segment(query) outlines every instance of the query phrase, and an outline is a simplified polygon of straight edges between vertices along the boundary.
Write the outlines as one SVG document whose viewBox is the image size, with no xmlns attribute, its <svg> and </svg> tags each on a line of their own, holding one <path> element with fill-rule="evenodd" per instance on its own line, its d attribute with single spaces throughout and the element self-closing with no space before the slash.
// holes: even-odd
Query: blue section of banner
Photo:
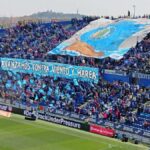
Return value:
<svg viewBox="0 0 150 150">
<path fill-rule="evenodd" d="M 86 67 L 80 66 L 76 66 L 65 64 L 56 63 L 46 62 L 37 61 L 22 59 L 5 58 L 1 58 L 1 69 L 4 70 L 9 70 L 15 72 L 20 72 L 33 74 L 37 74 L 43 76 L 62 77 L 62 78 L 75 79 L 86 81 L 91 81 L 97 83 L 99 79 L 99 69 L 97 68 Z"/>
</svg>

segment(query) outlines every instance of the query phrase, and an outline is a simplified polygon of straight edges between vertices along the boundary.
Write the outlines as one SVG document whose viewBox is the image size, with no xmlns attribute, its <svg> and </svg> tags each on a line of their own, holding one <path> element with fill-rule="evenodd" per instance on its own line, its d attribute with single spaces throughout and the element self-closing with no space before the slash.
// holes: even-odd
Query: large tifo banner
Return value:
<svg viewBox="0 0 150 150">
<path fill-rule="evenodd" d="M 80 30 L 69 39 L 68 39 L 60 44 L 55 48 L 53 50 L 49 51 L 49 54 L 56 54 L 65 55 L 78 56 L 82 55 L 83 56 L 98 58 L 103 58 L 110 57 L 116 59 L 120 59 L 124 56 L 123 55 L 127 53 L 130 48 L 135 46 L 137 42 L 137 41 L 141 41 L 146 35 L 149 31 L 150 25 L 150 20 L 148 19 L 125 19 L 111 20 L 102 18 L 92 22 L 88 25 L 82 29 Z"/>
<path fill-rule="evenodd" d="M 37 74 L 42 76 L 46 76 L 59 77 L 71 79 L 77 79 L 87 81 L 91 81 L 97 83 L 99 78 L 99 72 L 98 68 L 86 67 L 80 66 L 76 66 L 65 64 L 56 63 L 46 62 L 36 61 L 24 59 L 3 58 L 2 58 L 0 59 L 1 65 L 1 69 L 4 70 L 9 70 L 15 72 L 20 72 L 24 73 Z"/>
</svg>

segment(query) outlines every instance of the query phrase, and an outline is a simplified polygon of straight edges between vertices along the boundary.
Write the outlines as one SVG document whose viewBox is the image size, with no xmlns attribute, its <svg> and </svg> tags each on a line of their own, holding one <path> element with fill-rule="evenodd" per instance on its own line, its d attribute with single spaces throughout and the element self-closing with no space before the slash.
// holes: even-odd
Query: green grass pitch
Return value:
<svg viewBox="0 0 150 150">
<path fill-rule="evenodd" d="M 117 140 L 86 132 L 75 129 L 70 128 L 38 120 L 35 122 L 25 120 L 23 116 L 16 115 L 12 114 L 14 115 L 10 118 L 8 118 L 0 117 L 0 150 L 147 150 L 148 148 L 142 145 L 136 145 L 129 143 L 121 143 L 123 142 Z"/>
</svg>

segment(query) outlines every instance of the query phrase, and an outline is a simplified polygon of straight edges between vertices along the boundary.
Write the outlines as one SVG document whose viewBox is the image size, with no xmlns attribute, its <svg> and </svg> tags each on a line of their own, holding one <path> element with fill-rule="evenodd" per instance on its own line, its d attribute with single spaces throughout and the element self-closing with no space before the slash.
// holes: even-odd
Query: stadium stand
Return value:
<svg viewBox="0 0 150 150">
<path fill-rule="evenodd" d="M 148 104 L 150 97 L 150 88 L 142 87 L 136 84 L 131 84 L 119 81 L 115 81 L 110 83 L 102 78 L 100 79 L 98 84 L 93 83 L 67 79 L 50 77 L 43 77 L 31 74 L 19 73 L 14 73 L 10 71 L 4 71 L 0 70 L 0 97 L 6 100 L 10 99 L 13 104 L 18 105 L 26 105 L 39 106 L 37 105 L 47 106 L 50 112 L 58 110 L 69 112 L 73 112 L 77 114 L 83 115 L 86 119 L 94 116 L 97 119 L 97 123 L 100 120 L 115 122 L 145 130 L 150 130 L 150 108 Z M 0 35 L 0 57 L 20 58 L 47 61 L 54 61 L 62 63 L 66 63 L 76 65 L 98 67 L 101 74 L 103 69 L 110 69 L 126 71 L 127 73 L 136 72 L 150 74 L 150 33 L 140 42 L 126 53 L 121 60 L 116 60 L 109 58 L 102 59 L 86 58 L 81 56 L 77 57 L 65 56 L 53 56 L 46 54 L 52 49 L 65 40 L 71 37 L 75 33 L 89 23 L 86 19 L 80 20 L 73 19 L 72 22 L 60 23 L 38 24 L 40 23 L 26 23 L 28 24 L 21 23 L 13 27 L 6 29 Z"/>
<path fill-rule="evenodd" d="M 42 77 L 30 74 L 18 73 L 13 73 L 9 71 L 1 71 L 0 76 L 0 96 L 5 99 L 11 99 L 14 103 L 30 105 L 36 105 L 49 106 L 49 110 L 52 112 L 57 110 L 61 110 L 65 111 L 72 112 L 86 116 L 86 118 L 93 116 L 97 117 L 97 122 L 99 119 L 103 120 L 107 120 L 113 122 L 119 122 L 123 124 L 129 125 L 144 129 L 150 129 L 150 125 L 149 118 L 150 120 L 149 111 L 149 107 L 145 107 L 144 104 L 148 101 L 150 97 L 150 93 L 148 88 L 140 87 L 137 85 L 132 85 L 118 81 L 114 81 L 113 84 L 101 79 L 98 84 L 90 83 L 81 81 L 64 79 L 60 78 L 46 77 Z"/>
</svg>

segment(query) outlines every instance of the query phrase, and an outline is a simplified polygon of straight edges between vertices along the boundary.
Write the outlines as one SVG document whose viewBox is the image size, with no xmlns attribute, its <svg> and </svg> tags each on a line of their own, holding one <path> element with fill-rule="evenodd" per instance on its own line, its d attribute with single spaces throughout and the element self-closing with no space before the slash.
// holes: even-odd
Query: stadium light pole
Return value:
<svg viewBox="0 0 150 150">
<path fill-rule="evenodd" d="M 135 13 L 136 5 L 133 5 L 134 15 L 133 13 L 133 18 L 135 18 Z"/>
</svg>

